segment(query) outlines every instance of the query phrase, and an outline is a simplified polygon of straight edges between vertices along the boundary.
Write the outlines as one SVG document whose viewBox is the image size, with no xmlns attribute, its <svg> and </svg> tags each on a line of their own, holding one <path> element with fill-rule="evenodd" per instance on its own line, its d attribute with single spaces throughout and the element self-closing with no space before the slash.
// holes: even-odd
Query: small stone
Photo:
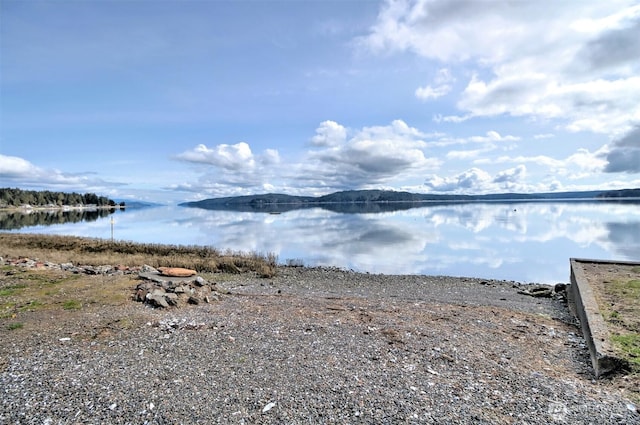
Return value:
<svg viewBox="0 0 640 425">
<path fill-rule="evenodd" d="M 275 402 L 271 402 L 264 406 L 264 408 L 262 410 L 263 413 L 265 413 L 272 409 L 272 408 L 276 406 L 276 404 Z"/>
<path fill-rule="evenodd" d="M 564 292 L 567 290 L 567 285 L 564 283 L 557 283 L 554 287 L 554 291 L 557 293 Z"/>
<path fill-rule="evenodd" d="M 174 293 L 168 293 L 163 296 L 169 305 L 176 306 L 178 303 L 178 295 Z"/>
<path fill-rule="evenodd" d="M 141 302 L 145 300 L 148 293 L 149 293 L 148 290 L 140 288 L 136 290 L 136 294 L 134 298 L 136 302 Z"/>
<path fill-rule="evenodd" d="M 201 278 L 203 277 L 197 276 L 194 282 L 196 285 L 201 287 L 205 285 L 206 283 L 205 279 Z"/>
<path fill-rule="evenodd" d="M 158 273 L 158 270 L 155 268 L 146 264 L 142 266 L 141 271 L 141 272 L 146 273 Z"/>
</svg>

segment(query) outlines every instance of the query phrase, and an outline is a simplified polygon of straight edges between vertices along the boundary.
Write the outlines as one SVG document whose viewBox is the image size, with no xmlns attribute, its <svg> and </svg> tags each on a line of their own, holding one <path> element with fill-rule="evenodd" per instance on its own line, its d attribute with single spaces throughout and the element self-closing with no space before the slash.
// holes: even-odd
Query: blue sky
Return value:
<svg viewBox="0 0 640 425">
<path fill-rule="evenodd" d="M 92 192 L 118 199 L 138 199 L 171 203 L 212 197 L 274 192 L 317 196 L 339 190 L 377 188 L 429 193 L 470 193 L 554 191 L 640 187 L 640 3 L 636 1 L 479 1 L 465 0 L 383 1 L 16 1 L 0 1 L 0 187 Z"/>
</svg>

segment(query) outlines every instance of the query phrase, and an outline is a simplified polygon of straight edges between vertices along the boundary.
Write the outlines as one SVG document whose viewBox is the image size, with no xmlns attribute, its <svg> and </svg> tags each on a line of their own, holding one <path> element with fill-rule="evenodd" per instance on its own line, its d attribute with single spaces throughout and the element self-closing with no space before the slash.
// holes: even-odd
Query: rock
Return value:
<svg viewBox="0 0 640 425">
<path fill-rule="evenodd" d="M 195 305 L 199 305 L 201 301 L 200 298 L 199 298 L 195 296 L 190 296 L 188 299 L 188 303 L 191 304 Z"/>
<path fill-rule="evenodd" d="M 166 281 L 166 279 L 159 275 L 158 272 L 141 272 L 137 275 L 141 278 L 161 284 Z"/>
<path fill-rule="evenodd" d="M 272 409 L 272 408 L 276 406 L 276 404 L 275 402 L 271 402 L 269 403 L 263 407 L 262 412 L 265 413 Z"/>
<path fill-rule="evenodd" d="M 138 288 L 134 297 L 134 300 L 138 302 L 144 302 L 148 293 L 149 293 L 148 290 L 140 288 Z"/>
<path fill-rule="evenodd" d="M 556 293 L 565 292 L 566 292 L 567 288 L 567 284 L 563 283 L 558 283 L 554 286 L 554 290 Z"/>
<path fill-rule="evenodd" d="M 163 276 L 174 277 L 189 277 L 197 275 L 197 271 L 191 269 L 171 267 L 159 267 L 158 270 Z"/>
<path fill-rule="evenodd" d="M 196 278 L 194 282 L 196 285 L 201 287 L 205 285 L 206 283 L 206 282 L 202 277 L 198 276 Z"/>
<path fill-rule="evenodd" d="M 158 270 L 151 266 L 144 264 L 146 265 L 143 265 L 140 271 L 144 273 L 158 273 Z"/>
<path fill-rule="evenodd" d="M 84 266 L 83 269 L 84 273 L 87 274 L 92 275 L 96 275 L 100 273 L 94 267 L 90 266 Z"/>
<path fill-rule="evenodd" d="M 177 306 L 178 304 L 178 295 L 174 293 L 166 293 L 164 296 L 165 299 L 169 305 L 173 306 Z"/>
<path fill-rule="evenodd" d="M 551 287 L 541 286 L 533 287 L 517 291 L 520 294 L 526 295 L 534 297 L 551 297 L 553 293 L 553 289 Z"/>
<path fill-rule="evenodd" d="M 153 291 L 152 293 L 148 293 L 146 296 L 146 302 L 155 307 L 162 308 L 167 308 L 170 306 L 169 305 L 163 294 L 159 294 L 155 293 L 158 291 Z"/>
</svg>

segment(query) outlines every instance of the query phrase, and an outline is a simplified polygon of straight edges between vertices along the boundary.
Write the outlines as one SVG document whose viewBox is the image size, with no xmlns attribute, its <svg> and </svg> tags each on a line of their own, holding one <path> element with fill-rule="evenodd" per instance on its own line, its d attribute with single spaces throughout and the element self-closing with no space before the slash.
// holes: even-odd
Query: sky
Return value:
<svg viewBox="0 0 640 425">
<path fill-rule="evenodd" d="M 347 189 L 384 189 L 443 194 L 462 193 L 549 192 L 640 187 L 640 1 L 610 0 L 519 1 L 435 0 L 401 1 L 246 1 L 182 0 L 22 1 L 0 0 L 0 186 L 34 190 L 92 192 L 115 199 L 172 203 L 216 197 L 274 192 L 316 196 Z"/>
</svg>

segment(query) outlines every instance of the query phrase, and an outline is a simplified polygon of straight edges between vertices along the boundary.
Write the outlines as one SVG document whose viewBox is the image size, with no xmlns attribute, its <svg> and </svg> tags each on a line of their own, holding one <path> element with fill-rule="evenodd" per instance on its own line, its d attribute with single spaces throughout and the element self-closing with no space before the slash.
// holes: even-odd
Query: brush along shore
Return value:
<svg viewBox="0 0 640 425">
<path fill-rule="evenodd" d="M 222 251 L 209 246 L 156 244 L 137 243 L 126 241 L 113 241 L 102 239 L 71 236 L 29 234 L 13 233 L 0 233 L 0 256 L 16 258 L 20 257 L 33 258 L 56 263 L 86 264 L 95 266 L 108 264 L 112 265 L 135 266 L 146 264 L 156 268 L 163 266 L 181 267 L 207 273 L 226 272 L 254 272 L 263 277 L 273 276 L 277 269 L 277 257 L 271 254 L 265 254 Z"/>
</svg>

